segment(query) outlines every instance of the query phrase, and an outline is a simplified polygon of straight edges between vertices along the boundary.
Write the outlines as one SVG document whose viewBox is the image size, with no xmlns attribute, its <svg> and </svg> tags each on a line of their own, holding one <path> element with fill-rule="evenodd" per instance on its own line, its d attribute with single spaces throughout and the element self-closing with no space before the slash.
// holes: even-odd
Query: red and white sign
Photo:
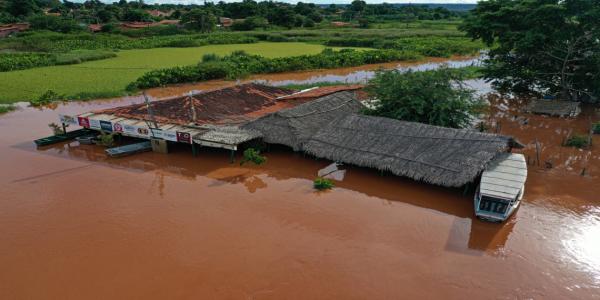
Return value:
<svg viewBox="0 0 600 300">
<path fill-rule="evenodd" d="M 177 132 L 177 141 L 180 142 L 187 143 L 191 144 L 192 143 L 191 134 L 186 132 Z"/>
<path fill-rule="evenodd" d="M 78 117 L 78 121 L 79 125 L 85 128 L 90 128 L 90 126 L 89 119 L 86 117 Z"/>
</svg>

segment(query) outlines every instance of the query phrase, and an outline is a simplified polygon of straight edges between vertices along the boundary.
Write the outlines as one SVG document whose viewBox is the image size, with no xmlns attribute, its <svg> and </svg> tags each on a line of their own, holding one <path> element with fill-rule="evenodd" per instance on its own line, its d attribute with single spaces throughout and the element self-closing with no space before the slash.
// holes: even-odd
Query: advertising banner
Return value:
<svg viewBox="0 0 600 300">
<path fill-rule="evenodd" d="M 113 124 L 113 132 L 122 133 L 124 131 L 123 127 L 124 126 L 117 122 Z"/>
<path fill-rule="evenodd" d="M 170 141 L 178 141 L 177 137 L 177 133 L 173 131 L 167 131 L 163 130 L 162 133 L 163 140 L 164 139 Z"/>
<path fill-rule="evenodd" d="M 113 132 L 113 127 L 111 122 L 109 121 L 107 121 L 101 120 L 100 123 L 101 130 L 108 132 Z"/>
<path fill-rule="evenodd" d="M 161 129 L 151 129 L 151 132 L 150 137 L 156 138 L 158 139 L 162 139 L 163 137 L 163 133 Z"/>
<path fill-rule="evenodd" d="M 71 116 L 65 115 L 59 115 L 59 116 L 61 123 L 67 124 L 70 125 L 79 125 L 78 119 L 75 118 Z"/>
<path fill-rule="evenodd" d="M 79 125 L 85 128 L 90 128 L 90 126 L 89 119 L 86 117 L 78 117 L 78 121 Z"/>
<path fill-rule="evenodd" d="M 177 141 L 180 142 L 187 143 L 191 144 L 192 142 L 191 134 L 186 132 L 176 132 L 177 136 Z"/>
<path fill-rule="evenodd" d="M 88 119 L 89 121 L 89 128 L 94 129 L 101 130 L 101 125 L 99 120 L 93 119 Z"/>
</svg>

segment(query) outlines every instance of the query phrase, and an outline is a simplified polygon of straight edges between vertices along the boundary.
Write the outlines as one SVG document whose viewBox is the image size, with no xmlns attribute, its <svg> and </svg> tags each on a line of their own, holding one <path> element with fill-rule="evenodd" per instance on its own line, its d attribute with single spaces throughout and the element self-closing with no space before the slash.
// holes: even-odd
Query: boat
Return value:
<svg viewBox="0 0 600 300">
<path fill-rule="evenodd" d="M 34 140 L 34 143 L 38 146 L 44 146 L 58 143 L 74 139 L 81 136 L 88 135 L 93 132 L 91 130 L 83 128 L 83 129 L 74 130 L 66 133 L 64 134 L 60 134 L 46 137 Z"/>
<path fill-rule="evenodd" d="M 508 153 L 502 153 L 491 162 L 487 168 L 483 171 L 480 184 L 475 194 L 474 203 L 475 215 L 479 218 L 487 221 L 496 222 L 502 222 L 509 218 L 517 209 L 523 197 L 525 190 L 525 183 L 527 176 L 527 166 L 525 158 L 523 154 Z"/>
<path fill-rule="evenodd" d="M 122 146 L 106 149 L 105 151 L 109 156 L 114 157 L 120 157 L 133 154 L 152 150 L 152 146 L 150 141 L 143 141 L 143 142 Z"/>
<path fill-rule="evenodd" d="M 75 138 L 75 140 L 79 142 L 82 145 L 90 145 L 94 144 L 97 139 L 96 135 L 88 135 L 84 136 L 80 136 Z"/>
</svg>

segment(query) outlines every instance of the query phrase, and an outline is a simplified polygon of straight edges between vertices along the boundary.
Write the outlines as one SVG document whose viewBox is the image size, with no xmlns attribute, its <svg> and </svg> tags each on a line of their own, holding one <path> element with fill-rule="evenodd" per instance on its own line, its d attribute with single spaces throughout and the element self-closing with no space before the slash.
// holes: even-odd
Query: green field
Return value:
<svg viewBox="0 0 600 300">
<path fill-rule="evenodd" d="M 119 52 L 117 57 L 104 60 L 88 62 L 74 65 L 44 67 L 24 70 L 0 73 L 0 103 L 9 103 L 34 99 L 48 90 L 52 90 L 60 94 L 74 97 L 76 94 L 88 99 L 90 95 L 103 96 L 115 96 L 124 93 L 125 86 L 149 70 L 177 66 L 189 65 L 199 62 L 204 54 L 211 53 L 222 55 L 228 54 L 235 50 L 243 50 L 251 54 L 256 54 L 268 57 L 293 56 L 307 54 L 316 54 L 323 50 L 325 46 L 313 44 L 299 43 L 282 43 L 262 42 L 253 44 L 242 44 L 214 45 L 191 48 L 163 48 L 132 50 L 124 50 Z"/>
</svg>

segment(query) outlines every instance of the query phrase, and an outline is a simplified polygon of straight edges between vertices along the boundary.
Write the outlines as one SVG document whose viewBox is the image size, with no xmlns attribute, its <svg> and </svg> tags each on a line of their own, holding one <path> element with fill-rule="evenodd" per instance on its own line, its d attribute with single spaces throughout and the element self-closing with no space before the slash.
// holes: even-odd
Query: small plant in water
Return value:
<svg viewBox="0 0 600 300">
<path fill-rule="evenodd" d="M 318 177 L 314 180 L 314 188 L 318 190 L 326 190 L 330 189 L 334 187 L 334 184 L 332 180 L 326 178 Z"/>
<path fill-rule="evenodd" d="M 114 133 L 107 133 L 103 131 L 99 132 L 101 133 L 100 138 L 98 142 L 99 145 L 107 147 L 112 147 L 114 144 Z"/>
<path fill-rule="evenodd" d="M 240 165 L 242 165 L 247 162 L 251 162 L 257 165 L 260 165 L 266 162 L 267 158 L 263 156 L 260 155 L 260 151 L 253 148 L 247 148 L 243 153 L 243 158 L 240 163 Z"/>
<path fill-rule="evenodd" d="M 48 124 L 48 126 L 52 130 L 54 135 L 61 135 L 65 134 L 65 133 L 62 127 L 55 123 L 52 123 Z M 68 125 L 64 126 L 67 127 Z"/>
<path fill-rule="evenodd" d="M 565 146 L 580 148 L 583 148 L 587 146 L 588 144 L 588 137 L 584 135 L 574 135 L 570 137 L 569 138 L 565 143 Z"/>
</svg>

